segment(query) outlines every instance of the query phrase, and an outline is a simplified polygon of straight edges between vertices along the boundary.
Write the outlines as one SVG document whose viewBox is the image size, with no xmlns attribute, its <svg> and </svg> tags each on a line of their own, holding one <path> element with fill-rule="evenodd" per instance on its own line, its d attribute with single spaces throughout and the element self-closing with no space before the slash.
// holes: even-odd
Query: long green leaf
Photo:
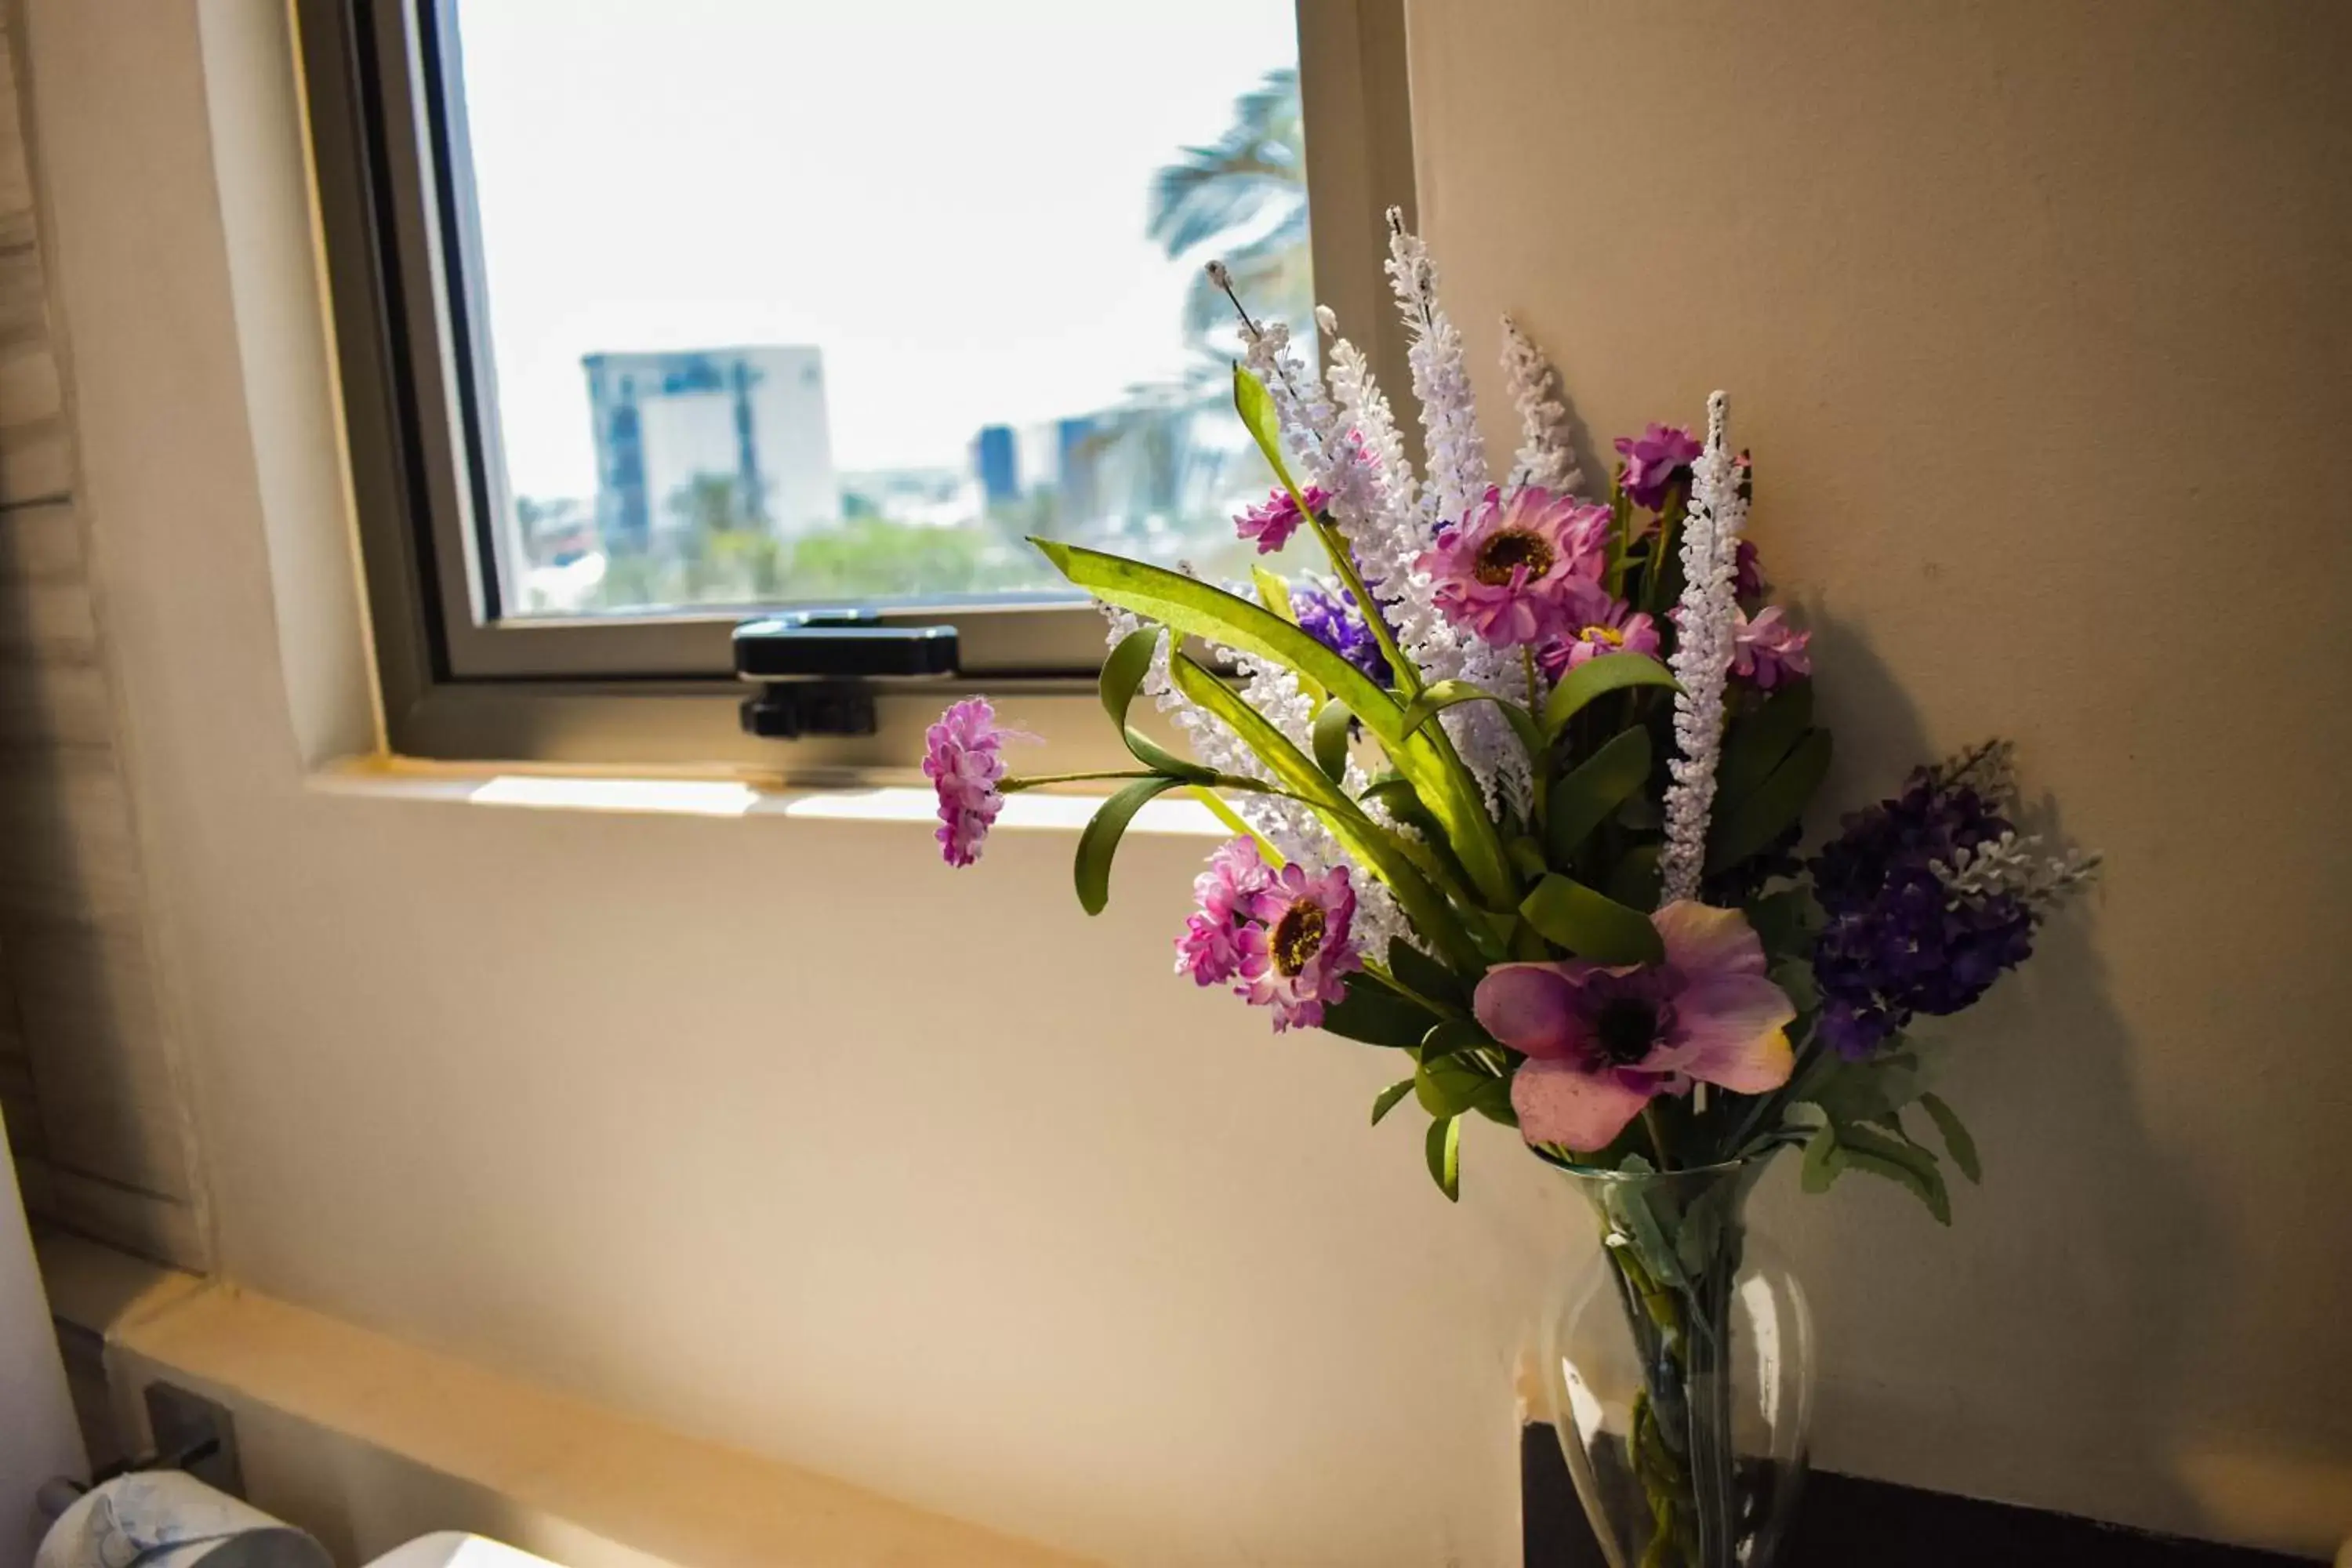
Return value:
<svg viewBox="0 0 2352 1568">
<path fill-rule="evenodd" d="M 1546 848 L 1552 865 L 1563 868 L 1593 829 L 1646 782 L 1652 764 L 1652 747 L 1647 731 L 1638 726 L 1625 730 L 1599 748 L 1578 767 L 1553 785 L 1548 802 L 1545 826 Z"/>
<path fill-rule="evenodd" d="M 1121 838 L 1137 812 L 1155 796 L 1185 782 L 1178 778 L 1160 777 L 1133 781 L 1108 798 L 1089 821 L 1079 838 L 1075 859 L 1075 879 L 1080 905 L 1090 915 L 1098 914 L 1108 905 L 1109 871 Z"/>
<path fill-rule="evenodd" d="M 1103 552 L 1046 540 L 1031 540 L 1066 578 L 1102 601 L 1160 622 L 1177 633 L 1203 638 L 1274 660 L 1316 682 L 1354 713 L 1388 750 L 1392 765 L 1412 780 L 1482 896 L 1498 902 L 1516 896 L 1516 885 L 1475 780 L 1430 735 L 1407 736 L 1402 722 L 1403 710 L 1394 698 L 1319 641 L 1261 606 L 1183 574 Z"/>
<path fill-rule="evenodd" d="M 1657 963 L 1664 958 L 1663 943 L 1654 927 L 1645 915 L 1563 875 L 1547 876 L 1520 904 L 1520 914 L 1547 940 L 1578 956 L 1608 965 Z"/>
<path fill-rule="evenodd" d="M 1717 772 L 1717 802 L 1725 806 L 1743 799 L 1763 784 L 1811 725 L 1813 710 L 1813 689 L 1810 679 L 1791 683 L 1769 695 L 1759 707 L 1733 723 L 1727 731 Z"/>
<path fill-rule="evenodd" d="M 1569 671 L 1554 688 L 1546 702 L 1540 727 L 1546 737 L 1556 737 L 1574 715 L 1591 701 L 1611 691 L 1632 687 L 1675 688 L 1676 683 L 1666 667 L 1648 655 L 1629 651 L 1601 655 Z"/>
<path fill-rule="evenodd" d="M 1284 579 L 1263 565 L 1253 565 L 1251 571 L 1252 580 L 1263 605 L 1270 612 L 1287 621 L 1296 623 L 1296 615 L 1287 584 Z"/>
<path fill-rule="evenodd" d="M 1214 771 L 1169 752 L 1127 724 L 1127 716 L 1139 689 L 1147 677 L 1163 630 L 1155 625 L 1138 629 L 1122 639 L 1105 661 L 1098 682 L 1100 700 L 1132 755 L 1154 771 L 1202 784 L 1214 778 Z"/>
<path fill-rule="evenodd" d="M 1829 770 L 1832 749 L 1830 731 L 1815 729 L 1805 733 L 1761 786 L 1716 816 L 1709 836 L 1706 868 L 1713 872 L 1736 866 L 1765 847 L 1798 820 Z"/>
<path fill-rule="evenodd" d="M 1388 831 L 1374 823 L 1271 722 L 1189 656 L 1178 655 L 1171 662 L 1171 675 L 1180 692 L 1224 723 L 1255 753 L 1281 784 L 1313 805 L 1340 844 L 1391 887 L 1406 914 L 1424 937 L 1446 951 L 1449 961 L 1463 968 L 1477 967 L 1476 949 L 1444 900 Z"/>
<path fill-rule="evenodd" d="M 1449 1201 L 1459 1202 L 1459 1118 L 1450 1116 L 1430 1123 L 1425 1143 L 1426 1160 L 1432 1177 Z"/>
<path fill-rule="evenodd" d="M 1625 852 L 1609 877 L 1607 891 L 1614 900 L 1638 910 L 1654 908 L 1660 896 L 1662 878 L 1660 868 L 1661 845 L 1652 843 L 1636 846 Z"/>
<path fill-rule="evenodd" d="M 1344 782 L 1349 758 L 1349 744 L 1354 717 L 1343 703 L 1333 700 L 1326 701 L 1315 717 L 1311 735 L 1315 761 L 1327 777 L 1336 784 Z"/>
<path fill-rule="evenodd" d="M 1237 413 L 1285 490 L 1288 492 L 1303 514 L 1313 516 L 1313 510 L 1289 472 L 1281 441 L 1278 412 L 1268 389 L 1253 373 L 1238 363 L 1234 365 L 1234 399 Z"/>
<path fill-rule="evenodd" d="M 1422 731 L 1440 711 L 1469 702 L 1485 701 L 1495 704 L 1511 726 L 1536 773 L 1541 773 L 1548 742 L 1536 717 L 1521 705 L 1465 680 L 1447 680 L 1427 687 L 1404 710 L 1403 724 L 1408 734 Z"/>
<path fill-rule="evenodd" d="M 1386 987 L 1370 975 L 1359 973 L 1349 980 L 1341 1001 L 1324 1005 L 1322 1030 L 1363 1044 L 1406 1049 L 1417 1047 L 1438 1020 L 1435 1015 Z"/>
<path fill-rule="evenodd" d="M 1414 1091 L 1414 1080 L 1409 1078 L 1389 1085 L 1377 1096 L 1373 1104 L 1370 1120 L 1372 1125 L 1377 1126 L 1396 1105 Z"/>
<path fill-rule="evenodd" d="M 1466 999 L 1465 980 L 1438 960 L 1426 954 L 1402 936 L 1391 941 L 1386 957 L 1390 972 L 1402 985 L 1433 1000 L 1460 1006 Z"/>
<path fill-rule="evenodd" d="M 1955 1165 L 1970 1184 L 1980 1184 L 1982 1177 L 1982 1168 L 1978 1150 L 1972 1136 L 1952 1108 L 1938 1096 L 1930 1093 L 1920 1096 L 1918 1102 L 1934 1122 Z"/>
<path fill-rule="evenodd" d="M 1844 1123 L 1836 1131 L 1843 1165 L 1898 1183 L 1917 1196 L 1938 1222 L 1948 1226 L 1953 1220 L 1948 1194 L 1933 1155 L 1916 1145 L 1867 1126 Z"/>
</svg>

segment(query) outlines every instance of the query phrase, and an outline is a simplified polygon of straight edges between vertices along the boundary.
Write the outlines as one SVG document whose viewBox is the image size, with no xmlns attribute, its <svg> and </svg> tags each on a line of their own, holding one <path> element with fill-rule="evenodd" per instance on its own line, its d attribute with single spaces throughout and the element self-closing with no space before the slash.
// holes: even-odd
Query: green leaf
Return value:
<svg viewBox="0 0 2352 1568">
<path fill-rule="evenodd" d="M 1142 627 L 1124 637 L 1105 661 L 1099 679 L 1099 699 L 1129 751 L 1140 763 L 1160 773 L 1202 784 L 1214 777 L 1214 771 L 1167 751 L 1127 724 L 1126 718 L 1136 694 L 1148 674 L 1163 631 L 1157 625 Z"/>
<path fill-rule="evenodd" d="M 1648 917 L 1570 878 L 1556 873 L 1544 878 L 1518 906 L 1522 917 L 1549 942 L 1577 955 L 1603 964 L 1654 963 L 1664 958 L 1663 943 Z"/>
<path fill-rule="evenodd" d="M 1463 680 L 1447 680 L 1426 688 L 1404 710 L 1403 726 L 1407 733 L 1417 733 L 1444 710 L 1473 701 L 1486 701 L 1495 704 L 1508 721 L 1536 772 L 1541 773 L 1548 742 L 1536 719 L 1524 706 Z"/>
<path fill-rule="evenodd" d="M 1414 1079 L 1409 1078 L 1388 1086 L 1375 1098 L 1370 1117 L 1370 1123 L 1376 1127 L 1393 1108 L 1414 1091 Z"/>
<path fill-rule="evenodd" d="M 1833 1123 L 1825 1122 L 1815 1131 L 1807 1143 L 1801 1169 L 1801 1186 L 1808 1194 L 1825 1193 L 1843 1171 L 1843 1163 Z"/>
<path fill-rule="evenodd" d="M 1349 979 L 1341 1001 L 1325 1005 L 1320 1028 L 1341 1037 L 1373 1046 L 1403 1048 L 1418 1047 L 1439 1016 L 1381 984 L 1369 974 L 1360 973 Z"/>
<path fill-rule="evenodd" d="M 1182 574 L 1059 542 L 1033 538 L 1033 542 L 1066 578 L 1103 602 L 1150 617 L 1185 636 L 1196 636 L 1273 660 L 1313 680 L 1339 700 L 1385 740 L 1402 740 L 1402 710 L 1391 696 L 1339 655 L 1287 620 L 1260 605 Z"/>
<path fill-rule="evenodd" d="M 1433 1180 L 1449 1201 L 1459 1202 L 1459 1147 L 1460 1136 L 1458 1117 L 1448 1117 L 1431 1123 L 1426 1138 L 1425 1152 L 1428 1167 Z"/>
<path fill-rule="evenodd" d="M 1375 823 L 1263 715 L 1193 659 L 1180 654 L 1171 663 L 1175 686 L 1185 697 L 1217 718 L 1254 752 L 1277 782 L 1315 808 L 1323 823 L 1343 847 L 1388 884 L 1416 930 L 1461 966 L 1475 966 L 1478 961 L 1477 950 L 1443 895 L 1432 885 L 1396 837 Z"/>
<path fill-rule="evenodd" d="M 1736 866 L 1765 847 L 1799 819 L 1829 769 L 1832 748 L 1829 731 L 1814 730 L 1807 731 L 1761 786 L 1716 816 L 1709 839 L 1706 870 L 1715 871 Z"/>
<path fill-rule="evenodd" d="M 1546 703 L 1539 728 L 1546 737 L 1557 736 L 1573 716 L 1591 701 L 1611 691 L 1637 686 L 1675 688 L 1676 683 L 1665 666 L 1648 655 L 1628 651 L 1601 655 L 1572 669 L 1555 686 Z"/>
<path fill-rule="evenodd" d="M 1344 781 L 1349 757 L 1349 745 L 1354 715 L 1337 699 L 1325 701 L 1314 721 L 1311 738 L 1315 760 L 1326 776 L 1336 784 Z"/>
<path fill-rule="evenodd" d="M 1386 956 L 1389 971 L 1403 987 L 1433 1001 L 1459 1005 L 1465 1000 L 1467 987 L 1464 979 L 1441 962 L 1424 952 L 1402 937 L 1391 942 Z"/>
<path fill-rule="evenodd" d="M 1746 907 L 1747 917 L 1769 954 L 1796 956 L 1809 953 L 1827 918 L 1809 887 L 1794 887 L 1753 900 Z"/>
<path fill-rule="evenodd" d="M 1729 725 L 1717 773 L 1717 798 L 1724 803 L 1738 803 L 1763 784 L 1811 725 L 1813 710 L 1813 688 L 1810 679 L 1789 684 L 1769 694 L 1757 709 Z"/>
<path fill-rule="evenodd" d="M 1238 362 L 1234 366 L 1234 394 L 1236 411 L 1281 484 L 1288 491 L 1303 514 L 1312 515 L 1314 510 L 1289 473 L 1282 448 L 1278 413 L 1270 394 L 1261 380 Z"/>
<path fill-rule="evenodd" d="M 1402 708 L 1391 695 L 1320 642 L 1290 623 L 1249 601 L 1178 573 L 1055 541 L 1032 538 L 1034 543 L 1066 579 L 1101 601 L 1158 621 L 1181 635 L 1196 636 L 1280 663 L 1342 701 L 1389 750 L 1391 762 L 1413 784 L 1483 895 L 1497 900 L 1516 886 L 1475 779 L 1430 735 L 1405 736 Z"/>
<path fill-rule="evenodd" d="M 1938 1096 L 1929 1093 L 1920 1096 L 1918 1102 L 1934 1122 L 1954 1164 L 1970 1184 L 1981 1184 L 1982 1167 L 1974 1140 L 1956 1112 Z"/>
<path fill-rule="evenodd" d="M 1173 776 L 1135 780 L 1110 796 L 1090 819 L 1078 842 L 1075 863 L 1075 878 L 1078 900 L 1088 915 L 1099 914 L 1108 903 L 1109 872 L 1121 837 L 1137 812 L 1155 796 L 1185 782 Z"/>
<path fill-rule="evenodd" d="M 1267 610 L 1286 621 L 1296 623 L 1296 613 L 1286 581 L 1262 565 L 1252 565 L 1251 575 L 1261 602 Z"/>
<path fill-rule="evenodd" d="M 1257 845 L 1261 856 L 1270 867 L 1278 869 L 1286 863 L 1285 858 L 1264 836 L 1252 827 L 1214 791 L 1195 784 L 1190 787 L 1190 793 L 1205 806 L 1219 822 L 1237 837 L 1248 837 Z"/>
<path fill-rule="evenodd" d="M 1916 1145 L 1866 1126 L 1849 1124 L 1839 1126 L 1836 1136 L 1844 1166 L 1900 1184 L 1920 1199 L 1940 1224 L 1948 1226 L 1953 1221 L 1948 1194 L 1934 1156 Z"/>
<path fill-rule="evenodd" d="M 1594 828 L 1646 782 L 1652 765 L 1652 748 L 1648 731 L 1639 726 L 1625 730 L 1602 745 L 1574 770 L 1553 785 L 1549 797 L 1545 826 L 1546 848 L 1553 866 L 1564 868 Z"/>
<path fill-rule="evenodd" d="M 1459 1058 L 1451 1056 L 1425 1057 L 1415 1073 L 1415 1093 L 1424 1110 L 1437 1117 L 1454 1117 L 1472 1110 L 1503 1082 Z"/>
<path fill-rule="evenodd" d="M 1494 1042 L 1473 1018 L 1454 1017 L 1443 1020 L 1430 1029 L 1420 1043 L 1419 1060 L 1429 1062 L 1463 1050 L 1492 1046 Z"/>
<path fill-rule="evenodd" d="M 1660 896 L 1662 879 L 1659 863 L 1662 847 L 1654 843 L 1636 847 L 1627 851 L 1609 877 L 1608 893 L 1618 902 L 1637 910 L 1654 908 Z"/>
</svg>

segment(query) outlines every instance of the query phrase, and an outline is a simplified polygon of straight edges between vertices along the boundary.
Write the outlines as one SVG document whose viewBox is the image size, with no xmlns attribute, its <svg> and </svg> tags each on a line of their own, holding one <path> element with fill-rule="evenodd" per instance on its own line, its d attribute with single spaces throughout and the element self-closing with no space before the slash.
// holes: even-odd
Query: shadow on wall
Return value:
<svg viewBox="0 0 2352 1568">
<path fill-rule="evenodd" d="M 1853 1173 L 1822 1198 L 1801 1194 L 1790 1159 L 1761 1197 L 1763 1222 L 1783 1241 L 1811 1292 L 1821 1335 L 1816 1461 L 1827 1468 L 2104 1517 L 2194 1536 L 2216 1531 L 2177 1476 L 2178 1439 L 2191 1414 L 2173 1407 L 2168 1374 L 2221 1320 L 2220 1283 L 2232 1269 L 2229 1233 L 2194 1176 L 2151 1138 L 2135 1095 L 2132 1034 L 2108 994 L 2105 967 L 2089 934 L 2101 905 L 2098 892 L 2043 927 L 2032 963 L 2001 980 L 1977 1007 L 1956 1019 L 1922 1021 L 1921 1037 L 1950 1041 L 1941 1089 L 1969 1123 L 1984 1153 L 1985 1185 L 1954 1180 L 1955 1227 L 1944 1234 L 1906 1193 Z M 1899 684 L 1862 637 L 1815 605 L 1810 607 L 1825 719 L 1841 741 L 1840 798 L 1860 805 L 1894 791 L 1906 758 L 1924 761 L 1938 753 Z M 2026 827 L 2064 839 L 2047 801 L 2026 812 Z M 2062 1450 L 2078 1456 L 2069 1473 L 2053 1475 L 2030 1457 Z M 2053 1395 L 2053 1390 L 2101 1389 L 2097 1401 Z M 2132 1281 L 2167 1281 L 2153 1293 Z"/>
</svg>

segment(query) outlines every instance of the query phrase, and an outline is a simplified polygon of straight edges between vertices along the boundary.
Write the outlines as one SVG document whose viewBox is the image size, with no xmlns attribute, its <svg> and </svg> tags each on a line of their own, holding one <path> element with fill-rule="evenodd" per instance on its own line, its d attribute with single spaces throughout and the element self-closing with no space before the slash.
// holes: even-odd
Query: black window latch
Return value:
<svg viewBox="0 0 2352 1568">
<path fill-rule="evenodd" d="M 736 677 L 760 689 L 741 702 L 740 721 L 746 734 L 791 740 L 804 735 L 862 736 L 877 732 L 875 696 L 877 681 L 955 676 L 960 670 L 958 634 L 954 626 L 883 626 L 876 612 L 848 611 L 768 616 L 738 624 L 732 637 Z"/>
</svg>

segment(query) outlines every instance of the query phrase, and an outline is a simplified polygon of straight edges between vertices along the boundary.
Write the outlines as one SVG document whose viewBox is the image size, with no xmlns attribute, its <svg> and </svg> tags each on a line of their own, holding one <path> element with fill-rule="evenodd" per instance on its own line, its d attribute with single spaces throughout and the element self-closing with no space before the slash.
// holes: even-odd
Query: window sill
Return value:
<svg viewBox="0 0 2352 1568">
<path fill-rule="evenodd" d="M 937 826 L 936 799 L 929 787 L 883 784 L 871 786 L 812 788 L 713 773 L 661 774 L 442 763 L 399 758 L 352 758 L 310 774 L 308 787 L 320 794 L 409 803 L 437 802 L 512 809 L 701 817 L 781 817 L 814 821 L 913 824 L 929 831 Z M 1082 830 L 1108 793 L 1024 793 L 1007 797 L 995 830 L 1077 833 Z M 1147 804 L 1128 828 L 1129 834 L 1221 837 L 1230 833 L 1206 807 L 1191 799 L 1162 798 Z"/>
</svg>

